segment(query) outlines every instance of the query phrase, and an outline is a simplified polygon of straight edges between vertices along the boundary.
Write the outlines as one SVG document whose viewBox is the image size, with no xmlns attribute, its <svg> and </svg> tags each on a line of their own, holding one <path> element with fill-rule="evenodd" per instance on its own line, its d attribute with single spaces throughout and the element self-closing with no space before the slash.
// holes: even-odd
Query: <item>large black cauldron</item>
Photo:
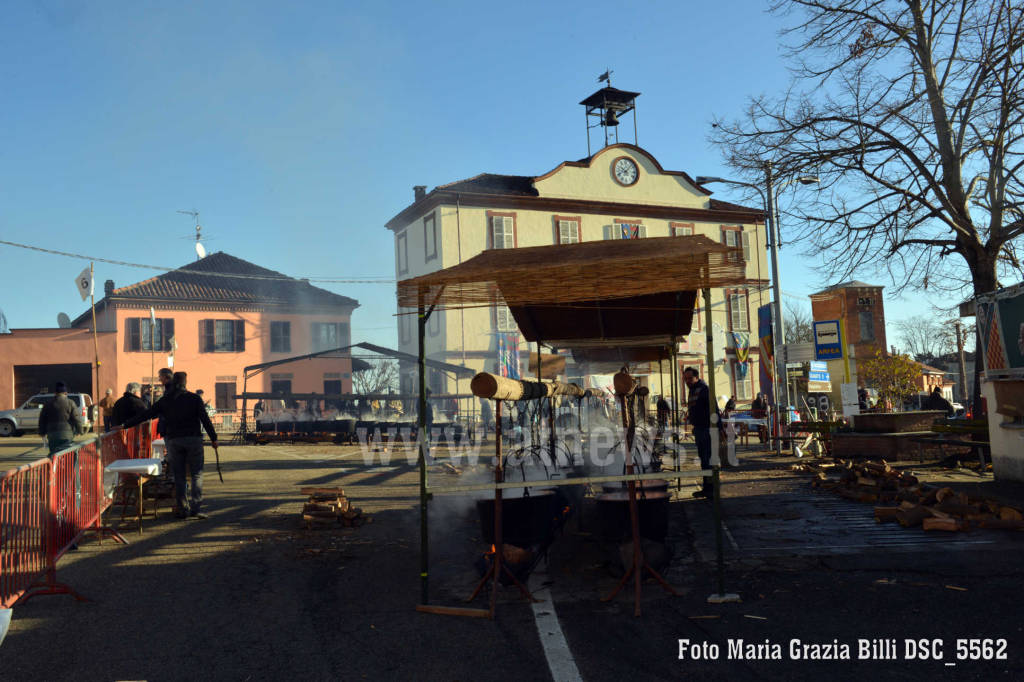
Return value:
<svg viewBox="0 0 1024 682">
<path fill-rule="evenodd" d="M 597 499 L 597 509 L 602 535 L 607 539 L 613 541 L 622 541 L 631 537 L 631 527 L 628 492 L 624 490 L 600 495 Z M 649 491 L 638 492 L 636 496 L 639 518 L 639 530 L 641 537 L 663 543 L 667 534 L 668 524 L 669 496 L 667 492 Z"/>
<path fill-rule="evenodd" d="M 527 496 L 522 496 L 522 492 L 511 492 L 507 490 L 503 492 L 502 509 L 502 542 L 522 547 L 528 547 L 545 543 L 550 537 L 559 515 L 559 499 L 553 490 L 534 490 Z M 494 499 L 477 500 L 476 504 L 480 520 L 484 543 L 495 544 Z"/>
</svg>

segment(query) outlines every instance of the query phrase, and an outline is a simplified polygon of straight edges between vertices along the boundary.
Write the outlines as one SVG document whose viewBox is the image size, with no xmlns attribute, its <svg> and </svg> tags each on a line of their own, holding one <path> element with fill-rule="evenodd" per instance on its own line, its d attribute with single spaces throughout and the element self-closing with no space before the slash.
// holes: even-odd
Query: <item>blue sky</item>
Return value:
<svg viewBox="0 0 1024 682">
<path fill-rule="evenodd" d="M 199 209 L 208 251 L 223 251 L 293 276 L 351 279 L 394 276 L 392 238 L 383 223 L 411 202 L 413 184 L 437 185 L 485 172 L 533 175 L 586 155 L 584 116 L 578 102 L 597 88 L 596 75 L 611 67 L 615 86 L 644 93 L 638 100 L 639 142 L 666 167 L 698 175 L 729 175 L 706 136 L 713 115 L 734 117 L 748 96 L 779 91 L 788 81 L 775 34 L 782 23 L 754 1 L 513 3 L 246 2 L 75 2 L 40 0 L 3 4 L 0 69 L 5 105 L 0 111 L 0 239 L 136 263 L 177 267 L 194 259 L 191 218 L 176 211 Z M 59 311 L 75 317 L 85 310 L 72 280 L 88 262 L 0 246 L 0 305 L 12 328 L 54 326 Z M 353 339 L 395 345 L 393 284 L 327 284 L 323 287 L 358 299 L 362 305 L 353 318 Z M 783 290 L 799 297 L 827 286 L 795 246 L 782 250 Z M 152 276 L 159 271 L 96 263 L 97 291 L 108 278 L 121 286 Z M 889 321 L 928 311 L 926 299 L 887 300 Z M 711 185 L 719 198 L 737 200 L 723 185 Z"/>
</svg>

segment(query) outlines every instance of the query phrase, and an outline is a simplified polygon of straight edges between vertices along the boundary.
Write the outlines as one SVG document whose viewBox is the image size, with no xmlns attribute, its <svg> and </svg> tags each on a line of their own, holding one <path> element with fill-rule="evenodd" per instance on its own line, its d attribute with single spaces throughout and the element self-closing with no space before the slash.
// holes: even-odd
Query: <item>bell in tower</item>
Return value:
<svg viewBox="0 0 1024 682">
<path fill-rule="evenodd" d="M 601 127 L 604 134 L 604 147 L 619 142 L 619 127 L 621 117 L 632 111 L 634 134 L 633 144 L 637 144 L 637 134 L 635 100 L 641 93 L 620 90 L 611 86 L 610 79 L 611 71 L 607 71 L 598 78 L 598 82 L 606 82 L 607 86 L 599 90 L 579 103 L 585 107 L 586 113 L 588 156 L 591 156 L 591 139 L 590 132 L 592 128 Z"/>
</svg>

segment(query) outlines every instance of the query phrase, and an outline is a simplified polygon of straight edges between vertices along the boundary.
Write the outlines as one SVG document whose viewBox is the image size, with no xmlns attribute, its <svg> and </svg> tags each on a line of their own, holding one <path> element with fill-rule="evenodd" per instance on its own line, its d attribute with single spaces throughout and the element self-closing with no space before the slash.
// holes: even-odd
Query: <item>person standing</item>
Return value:
<svg viewBox="0 0 1024 682">
<path fill-rule="evenodd" d="M 656 413 L 659 432 L 663 434 L 667 427 L 671 413 L 671 409 L 669 404 L 664 395 L 660 395 L 657 400 L 656 405 Z"/>
<path fill-rule="evenodd" d="M 164 426 L 166 446 L 174 477 L 177 506 L 176 514 L 177 518 L 208 518 L 201 512 L 202 498 L 202 475 L 204 463 L 204 452 L 202 430 L 206 430 L 214 450 L 218 449 L 217 435 L 201 398 L 186 389 L 187 377 L 186 372 L 177 372 L 162 398 L 144 413 L 126 421 L 123 427 L 128 428 L 155 417 L 161 417 Z M 186 496 L 186 483 L 191 486 Z"/>
<path fill-rule="evenodd" d="M 57 382 L 55 388 L 55 397 L 41 408 L 38 424 L 38 433 L 46 438 L 50 456 L 70 446 L 73 442 L 75 436 L 85 429 L 77 406 L 68 398 L 66 384 L 62 382 Z"/>
<path fill-rule="evenodd" d="M 947 413 L 947 417 L 951 417 L 955 414 L 955 410 L 950 402 L 943 396 L 941 388 L 936 385 L 923 406 L 924 410 L 942 410 Z"/>
<path fill-rule="evenodd" d="M 711 439 L 710 435 L 711 421 L 711 406 L 709 388 L 705 382 L 700 379 L 697 369 L 688 366 L 684 371 L 684 381 L 688 388 L 688 406 L 687 419 L 693 430 L 694 437 L 702 469 L 707 470 L 711 465 Z M 710 497 L 713 493 L 712 477 L 704 476 L 701 490 L 696 491 L 692 496 L 700 498 Z M 717 419 L 717 426 L 721 429 L 721 420 Z M 715 411 L 717 416 L 718 411 L 717 405 Z"/>
<path fill-rule="evenodd" d="M 483 438 L 486 439 L 486 434 L 492 429 L 493 417 L 493 412 L 488 399 L 483 398 L 479 398 L 480 404 L 480 416 L 484 432 Z"/>
<path fill-rule="evenodd" d="M 99 403 L 99 408 L 100 408 L 103 421 L 103 428 L 104 432 L 109 432 L 112 425 L 112 414 L 114 405 L 117 401 L 113 396 L 113 392 L 111 388 L 107 388 L 106 391 L 105 396 Z"/>
<path fill-rule="evenodd" d="M 139 395 L 141 387 L 138 382 L 131 382 L 127 384 L 124 395 L 115 402 L 112 410 L 111 423 L 111 427 L 121 426 L 128 420 L 145 412 L 149 407 Z"/>
</svg>

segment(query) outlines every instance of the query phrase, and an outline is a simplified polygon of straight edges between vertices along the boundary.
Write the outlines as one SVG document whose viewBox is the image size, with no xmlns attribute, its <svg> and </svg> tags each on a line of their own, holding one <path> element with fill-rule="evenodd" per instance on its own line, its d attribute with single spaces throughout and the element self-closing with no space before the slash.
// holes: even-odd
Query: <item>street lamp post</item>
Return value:
<svg viewBox="0 0 1024 682">
<path fill-rule="evenodd" d="M 775 208 L 777 191 L 795 182 L 806 185 L 819 183 L 819 177 L 809 175 L 799 176 L 783 183 L 776 189 L 774 185 L 774 179 L 771 162 L 765 162 L 765 191 L 755 184 L 711 176 L 696 176 L 696 182 L 701 185 L 717 182 L 747 187 L 756 190 L 761 197 L 765 209 L 768 244 L 771 256 L 773 287 L 774 348 L 775 352 L 775 388 L 774 392 L 776 412 L 780 430 L 788 416 L 789 398 L 789 391 L 785 358 L 785 330 L 782 313 L 780 271 L 778 259 L 778 246 L 780 234 L 777 212 Z M 781 454 L 781 431 L 776 441 L 776 454 Z"/>
</svg>

